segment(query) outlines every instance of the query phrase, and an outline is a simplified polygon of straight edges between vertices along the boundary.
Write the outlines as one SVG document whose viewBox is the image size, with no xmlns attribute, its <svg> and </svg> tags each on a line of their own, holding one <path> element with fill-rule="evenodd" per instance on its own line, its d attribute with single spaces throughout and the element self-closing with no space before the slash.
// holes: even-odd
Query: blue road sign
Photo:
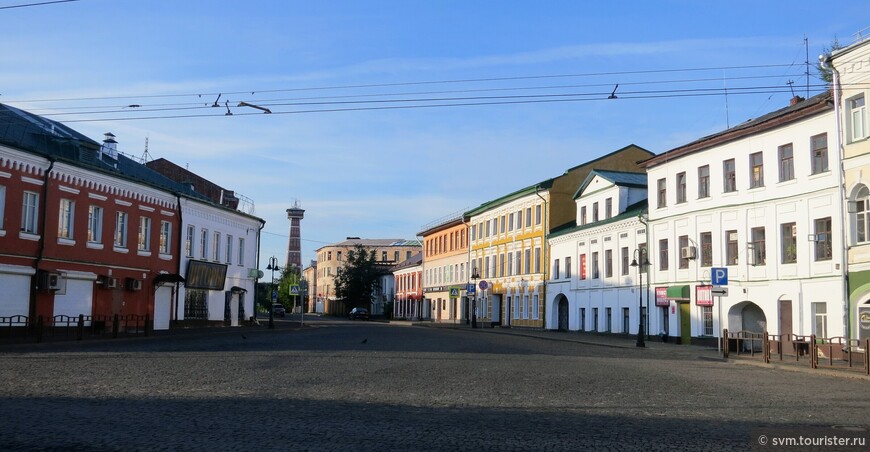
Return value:
<svg viewBox="0 0 870 452">
<path fill-rule="evenodd" d="M 467 295 L 475 295 L 475 290 L 476 288 L 474 284 L 467 284 L 467 288 L 466 289 Z"/>
<path fill-rule="evenodd" d="M 278 297 L 278 292 L 275 290 L 273 290 L 272 293 L 272 299 L 273 301 L 277 301 Z"/>
<path fill-rule="evenodd" d="M 713 285 L 722 286 L 728 286 L 728 268 L 715 268 L 715 267 L 711 269 L 711 281 Z"/>
</svg>

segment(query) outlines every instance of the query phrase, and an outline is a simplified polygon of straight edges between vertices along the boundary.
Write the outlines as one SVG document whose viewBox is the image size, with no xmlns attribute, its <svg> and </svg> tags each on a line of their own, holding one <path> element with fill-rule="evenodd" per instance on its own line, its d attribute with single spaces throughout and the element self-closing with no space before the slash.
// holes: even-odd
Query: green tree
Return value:
<svg viewBox="0 0 870 452">
<path fill-rule="evenodd" d="M 816 63 L 816 68 L 818 73 L 818 77 L 826 82 L 826 83 L 831 84 L 833 80 L 833 74 L 832 69 L 824 65 L 820 62 Z M 824 55 L 828 57 L 835 51 L 843 47 L 835 36 L 834 41 L 831 42 L 830 47 L 824 47 L 822 53 Z"/>
<path fill-rule="evenodd" d="M 346 308 L 361 307 L 369 308 L 374 291 L 378 284 L 378 279 L 380 272 L 376 265 L 374 252 L 369 253 L 364 246 L 358 244 L 353 249 L 349 250 L 343 266 L 338 269 L 335 281 L 335 289 L 336 297 L 345 301 Z"/>
</svg>

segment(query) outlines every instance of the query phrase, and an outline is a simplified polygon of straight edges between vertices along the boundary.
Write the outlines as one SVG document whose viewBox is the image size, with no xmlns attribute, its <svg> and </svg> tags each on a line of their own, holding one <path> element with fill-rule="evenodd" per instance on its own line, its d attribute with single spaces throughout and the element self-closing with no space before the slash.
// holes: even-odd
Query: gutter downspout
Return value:
<svg viewBox="0 0 870 452">
<path fill-rule="evenodd" d="M 546 311 L 547 301 L 546 284 L 548 279 L 547 277 L 547 273 L 549 269 L 549 250 L 548 241 L 549 231 L 548 227 L 549 223 L 548 205 L 548 201 L 539 194 L 540 185 L 535 186 L 535 195 L 539 197 L 544 203 L 543 212 L 543 223 L 544 231 L 542 243 L 543 254 L 542 259 L 543 268 L 541 285 L 542 289 L 542 297 L 540 302 L 544 303 L 541 314 L 544 320 L 542 329 L 546 329 L 547 321 L 546 323 L 547 309 Z"/>
<path fill-rule="evenodd" d="M 846 229 L 847 219 L 844 206 L 845 202 L 844 169 L 844 149 L 842 137 L 841 102 L 840 74 L 831 63 L 832 59 L 831 55 L 820 56 L 820 62 L 822 66 L 830 69 L 833 75 L 832 82 L 836 127 L 836 142 L 838 162 L 837 167 L 838 204 L 839 209 L 841 250 L 840 263 L 842 279 L 844 313 L 843 317 L 845 338 L 850 341 L 852 337 L 851 333 L 851 307 L 847 266 L 848 262 L 848 251 Z"/>
<path fill-rule="evenodd" d="M 177 265 L 177 274 L 180 275 L 181 271 L 182 253 L 182 239 L 184 230 L 184 226 L 182 213 L 181 198 L 180 194 L 176 192 L 177 207 L 179 219 L 178 246 L 178 250 L 177 254 L 178 258 Z M 178 326 L 179 310 L 179 294 L 180 290 L 179 286 L 179 282 L 176 282 L 175 287 L 175 297 L 174 324 Z"/>
<path fill-rule="evenodd" d="M 48 157 L 50 164 L 45 173 L 42 192 L 41 221 L 41 231 L 36 259 L 34 265 L 35 272 L 31 279 L 31 284 L 29 300 L 29 317 L 31 321 L 31 327 L 35 327 L 36 323 L 32 321 L 36 316 L 36 302 L 39 274 L 39 270 L 40 264 L 44 257 L 45 239 L 47 232 L 46 226 L 47 220 L 46 216 L 47 208 L 47 200 L 50 176 L 56 161 L 54 157 Z"/>
</svg>

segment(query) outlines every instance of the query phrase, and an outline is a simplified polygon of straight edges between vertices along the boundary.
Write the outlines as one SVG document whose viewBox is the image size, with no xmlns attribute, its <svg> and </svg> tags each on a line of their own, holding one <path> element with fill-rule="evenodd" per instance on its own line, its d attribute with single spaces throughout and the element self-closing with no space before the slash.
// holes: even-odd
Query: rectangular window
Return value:
<svg viewBox="0 0 870 452">
<path fill-rule="evenodd" d="M 763 174 L 763 156 L 761 152 L 757 152 L 749 155 L 750 164 L 750 188 L 764 187 Z"/>
<path fill-rule="evenodd" d="M 159 252 L 162 254 L 170 254 L 171 252 L 170 248 L 171 244 L 171 223 L 167 221 L 161 221 L 161 225 L 159 241 Z"/>
<path fill-rule="evenodd" d="M 1 185 L 0 186 L 0 231 L 4 230 L 4 226 L 5 222 L 4 219 L 5 213 L 5 209 L 6 187 Z"/>
<path fill-rule="evenodd" d="M 701 306 L 701 316 L 703 324 L 703 336 L 713 336 L 713 306 Z"/>
<path fill-rule="evenodd" d="M 621 275 L 625 276 L 629 274 L 629 269 L 630 265 L 629 260 L 629 247 L 621 247 L 621 260 L 622 264 L 621 269 Z"/>
<path fill-rule="evenodd" d="M 701 252 L 700 261 L 700 267 L 712 267 L 712 232 L 704 232 L 700 234 L 700 254 Z"/>
<path fill-rule="evenodd" d="M 128 224 L 128 215 L 126 212 L 118 211 L 116 214 L 116 221 L 114 239 L 114 246 L 121 248 L 126 248 L 127 244 Z"/>
<path fill-rule="evenodd" d="M 638 243 L 638 264 L 644 262 L 644 256 L 649 256 L 646 243 Z M 640 271 L 644 273 L 648 273 L 649 265 L 642 265 Z"/>
<path fill-rule="evenodd" d="M 612 332 L 612 308 L 610 307 L 606 307 L 605 310 L 605 322 L 606 332 Z"/>
<path fill-rule="evenodd" d="M 485 262 L 484 271 L 485 272 L 484 276 L 485 278 L 489 278 L 491 274 L 490 269 L 490 256 L 486 256 L 485 258 Z"/>
<path fill-rule="evenodd" d="M 522 221 L 522 217 L 523 213 L 522 210 L 518 210 L 516 214 L 516 229 L 521 231 L 523 222 Z"/>
<path fill-rule="evenodd" d="M 58 238 L 73 239 L 74 212 L 74 201 L 67 199 L 61 199 L 60 204 L 59 225 L 58 234 Z"/>
<path fill-rule="evenodd" d="M 781 261 L 783 264 L 796 263 L 797 259 L 797 238 L 796 223 L 793 222 L 789 223 L 781 224 Z"/>
<path fill-rule="evenodd" d="M 542 219 L 542 206 L 539 204 L 535 206 L 536 210 L 535 215 L 536 219 L 535 224 L 537 225 L 541 225 Z"/>
<path fill-rule="evenodd" d="M 485 232 L 485 236 L 488 237 L 491 235 L 491 222 L 492 221 L 488 220 L 486 222 Z"/>
<path fill-rule="evenodd" d="M 382 251 L 381 256 L 381 260 L 382 262 L 386 262 L 388 260 L 387 257 L 387 253 L 386 251 Z"/>
<path fill-rule="evenodd" d="M 586 319 L 586 308 L 580 308 L 580 321 L 579 330 L 581 331 L 585 331 Z"/>
<path fill-rule="evenodd" d="M 782 182 L 792 180 L 795 178 L 794 171 L 793 145 L 790 143 L 778 147 L 779 161 L 779 181 Z"/>
<path fill-rule="evenodd" d="M 738 236 L 736 230 L 730 230 L 725 232 L 726 236 L 726 265 L 737 265 L 738 257 Z"/>
<path fill-rule="evenodd" d="M 533 295 L 533 302 L 532 306 L 533 310 L 533 319 L 537 320 L 538 318 L 539 320 L 539 296 L 540 295 L 537 294 Z"/>
<path fill-rule="evenodd" d="M 592 307 L 592 331 L 597 332 L 599 328 L 598 308 L 594 307 L 593 309 Z"/>
<path fill-rule="evenodd" d="M 813 302 L 811 305 L 814 317 L 813 332 L 817 338 L 827 338 L 828 335 L 827 330 L 827 314 L 826 303 L 822 302 Z"/>
<path fill-rule="evenodd" d="M 560 279 L 560 263 L 559 259 L 555 259 L 554 262 L 552 279 Z"/>
<path fill-rule="evenodd" d="M 534 272 L 537 273 L 541 273 L 541 248 L 536 246 L 535 251 L 535 268 Z"/>
<path fill-rule="evenodd" d="M 513 231 L 514 226 L 515 222 L 515 217 L 514 213 L 510 213 L 512 214 L 509 214 L 508 227 L 508 231 Z"/>
<path fill-rule="evenodd" d="M 202 229 L 200 233 L 200 258 L 204 260 L 207 259 L 208 247 L 208 229 Z"/>
<path fill-rule="evenodd" d="M 680 252 L 678 268 L 681 269 L 688 269 L 689 265 L 689 258 L 687 254 L 689 249 L 689 245 L 688 236 L 684 235 L 678 238 L 678 243 Z"/>
<path fill-rule="evenodd" d="M 531 249 L 525 249 L 524 252 L 524 266 L 523 266 L 525 274 L 527 274 L 531 273 Z"/>
<path fill-rule="evenodd" d="M 572 275 L 572 260 L 570 256 L 569 257 L 565 257 L 565 278 L 570 279 Z"/>
<path fill-rule="evenodd" d="M 524 319 L 528 319 L 529 317 L 529 298 L 528 294 L 523 296 L 522 317 Z"/>
<path fill-rule="evenodd" d="M 594 202 L 592 206 L 592 222 L 598 222 L 599 220 L 599 207 L 598 202 Z"/>
<path fill-rule="evenodd" d="M 226 240 L 225 256 L 227 265 L 232 263 L 233 240 L 233 236 L 231 235 L 227 235 Z"/>
<path fill-rule="evenodd" d="M 667 206 L 666 180 L 667 179 L 659 179 L 657 182 L 657 207 L 662 208 Z"/>
<path fill-rule="evenodd" d="M 622 309 L 622 314 L 623 312 L 622 319 L 623 319 L 622 324 L 622 333 L 628 334 L 630 331 L 630 309 L 626 307 Z"/>
<path fill-rule="evenodd" d="M 613 257 L 612 250 L 607 249 L 609 250 L 605 250 L 605 277 L 609 278 L 613 276 Z"/>
<path fill-rule="evenodd" d="M 868 136 L 867 129 L 867 119 L 865 101 L 864 95 L 863 94 L 848 101 L 850 118 L 849 123 L 851 130 L 851 135 L 852 141 L 857 141 L 865 138 Z"/>
<path fill-rule="evenodd" d="M 213 240 L 213 248 L 212 252 L 214 261 L 218 262 L 220 261 L 221 241 L 221 233 L 216 231 L 215 230 Z"/>
<path fill-rule="evenodd" d="M 685 203 L 687 199 L 686 172 L 682 172 L 677 174 L 676 179 L 676 189 L 677 203 Z"/>
<path fill-rule="evenodd" d="M 827 133 L 822 134 L 811 137 L 812 169 L 812 174 L 817 174 L 828 171 L 828 156 Z"/>
<path fill-rule="evenodd" d="M 612 217 L 612 198 L 607 198 L 605 201 L 605 218 L 608 219 Z"/>
<path fill-rule="evenodd" d="M 187 228 L 186 238 L 185 245 L 185 255 L 190 258 L 194 257 L 193 243 L 195 232 L 195 225 L 188 225 Z"/>
<path fill-rule="evenodd" d="M 587 210 L 586 206 L 581 206 L 581 211 L 580 219 L 581 219 L 580 223 L 581 225 L 585 225 L 587 221 Z"/>
<path fill-rule="evenodd" d="M 472 225 L 471 228 L 471 239 L 472 241 L 476 241 L 476 225 Z"/>
<path fill-rule="evenodd" d="M 724 184 L 723 191 L 727 193 L 730 192 L 734 192 L 737 190 L 736 177 L 736 168 L 734 159 L 730 159 L 723 161 L 723 176 Z"/>
<path fill-rule="evenodd" d="M 140 217 L 139 225 L 138 244 L 138 251 L 151 251 L 151 218 L 145 217 Z"/>
<path fill-rule="evenodd" d="M 525 218 L 526 222 L 525 227 L 527 228 L 531 227 L 532 216 L 531 213 L 531 207 L 527 207 L 529 208 L 526 208 Z"/>
<path fill-rule="evenodd" d="M 95 243 L 102 243 L 102 234 L 103 210 L 100 206 L 89 205 L 88 230 L 88 242 Z"/>
<path fill-rule="evenodd" d="M 501 277 L 505 276 L 505 256 L 502 252 L 500 255 L 499 253 L 499 272 L 498 276 Z M 508 261 L 508 274 L 512 274 L 512 263 L 509 258 Z"/>
<path fill-rule="evenodd" d="M 815 260 L 817 261 L 832 260 L 832 234 L 831 236 L 832 224 L 831 217 L 819 219 L 814 220 L 815 232 Z"/>
<path fill-rule="evenodd" d="M 239 247 L 238 248 L 239 252 L 238 257 L 238 265 L 240 266 L 244 266 L 245 264 L 244 255 L 245 257 L 245 240 L 244 238 L 240 238 L 239 237 L 238 242 Z"/>
<path fill-rule="evenodd" d="M 399 259 L 400 253 L 399 251 L 395 251 L 394 254 L 394 262 L 398 263 Z"/>
<path fill-rule="evenodd" d="M 514 253 L 515 267 L 515 275 L 518 275 L 522 273 L 521 268 L 522 252 L 518 250 Z"/>
<path fill-rule="evenodd" d="M 753 265 L 766 265 L 766 252 L 765 231 L 765 227 L 757 227 L 750 230 L 751 238 L 751 250 L 753 257 Z"/>
<path fill-rule="evenodd" d="M 592 279 L 599 279 L 600 275 L 599 268 L 599 252 L 593 252 L 592 255 L 591 267 Z"/>
<path fill-rule="evenodd" d="M 665 271 L 669 269 L 668 256 L 668 239 L 660 239 L 659 242 L 659 269 Z"/>
<path fill-rule="evenodd" d="M 506 229 L 505 230 L 506 216 L 504 215 L 503 214 L 500 218 L 500 233 L 503 234 L 504 234 Z"/>
<path fill-rule="evenodd" d="M 39 196 L 37 192 L 25 191 L 23 195 L 22 214 L 20 231 L 25 233 L 36 234 L 37 230 Z"/>
<path fill-rule="evenodd" d="M 706 198 L 710 196 L 710 192 L 709 165 L 705 165 L 698 168 L 698 198 Z"/>
</svg>

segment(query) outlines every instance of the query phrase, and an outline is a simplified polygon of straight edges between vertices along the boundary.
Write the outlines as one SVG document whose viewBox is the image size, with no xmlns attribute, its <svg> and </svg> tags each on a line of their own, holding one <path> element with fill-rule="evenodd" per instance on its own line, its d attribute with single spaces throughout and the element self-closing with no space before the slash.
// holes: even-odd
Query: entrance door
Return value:
<svg viewBox="0 0 870 452">
<path fill-rule="evenodd" d="M 793 331 L 792 306 L 792 300 L 779 300 L 779 324 L 782 343 L 781 344 L 784 351 L 793 351 L 793 346 L 791 335 Z"/>
<path fill-rule="evenodd" d="M 491 320 L 493 324 L 500 324 L 501 316 L 501 295 L 492 295 L 491 298 L 492 302 L 491 303 Z"/>
<path fill-rule="evenodd" d="M 226 326 L 232 326 L 232 292 L 227 291 L 225 294 L 225 307 L 224 322 Z"/>
<path fill-rule="evenodd" d="M 691 303 L 678 303 L 680 312 L 680 332 L 681 344 L 687 345 L 691 343 Z"/>
<path fill-rule="evenodd" d="M 568 329 L 569 316 L 568 311 L 568 301 L 564 296 L 560 296 L 558 303 L 558 330 L 563 331 L 567 331 Z"/>
<path fill-rule="evenodd" d="M 870 304 L 865 303 L 865 304 L 858 307 L 858 336 L 861 341 L 870 338 Z"/>
</svg>

